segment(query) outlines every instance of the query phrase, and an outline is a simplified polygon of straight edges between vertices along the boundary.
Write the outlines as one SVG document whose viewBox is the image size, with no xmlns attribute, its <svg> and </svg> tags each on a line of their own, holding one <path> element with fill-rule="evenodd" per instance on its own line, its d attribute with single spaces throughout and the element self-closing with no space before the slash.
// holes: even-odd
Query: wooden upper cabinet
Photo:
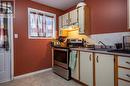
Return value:
<svg viewBox="0 0 130 86">
<path fill-rule="evenodd" d="M 78 10 L 76 9 L 74 10 L 69 13 L 69 17 L 70 21 L 69 23 L 70 25 L 74 25 L 74 24 L 78 23 Z"/>
<path fill-rule="evenodd" d="M 59 16 L 59 29 L 62 28 L 63 24 L 62 26 L 63 22 L 62 24 L 63 21 L 62 16 Z"/>
<path fill-rule="evenodd" d="M 80 35 L 81 34 L 85 34 L 89 35 L 90 33 L 90 29 L 89 16 L 89 11 L 88 7 L 85 6 L 83 7 L 78 8 L 78 13 L 79 19 L 78 20 L 80 29 L 79 30 Z"/>
<path fill-rule="evenodd" d="M 67 13 L 63 15 L 62 17 L 63 21 L 62 19 L 62 25 L 64 26 L 68 26 L 69 24 L 69 13 Z"/>
<path fill-rule="evenodd" d="M 84 7 L 80 7 L 69 12 L 59 17 L 59 28 L 62 28 L 67 27 L 73 25 L 78 25 L 80 29 L 79 30 L 79 34 L 85 34 L 89 35 L 90 30 L 89 32 L 90 28 L 89 19 L 89 10 L 87 6 L 82 6 Z"/>
<path fill-rule="evenodd" d="M 85 8 L 83 7 L 79 7 L 81 8 L 78 8 L 79 21 L 79 28 L 80 26 L 79 32 L 80 34 L 84 34 L 85 32 Z"/>
</svg>

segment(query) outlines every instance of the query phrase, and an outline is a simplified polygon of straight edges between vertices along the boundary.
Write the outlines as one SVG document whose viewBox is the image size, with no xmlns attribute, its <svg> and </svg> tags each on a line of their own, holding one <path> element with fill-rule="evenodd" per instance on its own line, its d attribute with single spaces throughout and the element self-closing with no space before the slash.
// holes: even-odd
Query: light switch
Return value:
<svg viewBox="0 0 130 86">
<path fill-rule="evenodd" d="M 18 34 L 14 34 L 14 38 L 18 39 L 16 38 L 18 38 Z"/>
</svg>

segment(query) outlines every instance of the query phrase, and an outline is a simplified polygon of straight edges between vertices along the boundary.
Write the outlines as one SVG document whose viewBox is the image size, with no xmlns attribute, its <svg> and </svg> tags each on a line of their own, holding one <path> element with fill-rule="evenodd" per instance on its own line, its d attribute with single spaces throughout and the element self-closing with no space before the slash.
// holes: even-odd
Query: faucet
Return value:
<svg viewBox="0 0 130 86">
<path fill-rule="evenodd" d="M 108 47 L 101 41 L 99 41 L 98 44 L 100 44 L 100 43 L 106 48 Z"/>
</svg>

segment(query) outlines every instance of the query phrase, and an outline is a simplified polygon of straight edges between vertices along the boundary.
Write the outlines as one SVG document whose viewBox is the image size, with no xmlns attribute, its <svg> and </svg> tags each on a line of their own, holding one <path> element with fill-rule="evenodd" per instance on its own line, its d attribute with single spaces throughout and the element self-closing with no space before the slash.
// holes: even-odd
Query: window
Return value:
<svg viewBox="0 0 130 86">
<path fill-rule="evenodd" d="M 56 32 L 56 15 L 52 13 L 42 11 L 30 8 L 28 8 L 28 32 L 29 32 L 28 34 L 30 39 L 37 39 L 41 38 L 39 39 L 44 38 L 55 38 Z"/>
</svg>

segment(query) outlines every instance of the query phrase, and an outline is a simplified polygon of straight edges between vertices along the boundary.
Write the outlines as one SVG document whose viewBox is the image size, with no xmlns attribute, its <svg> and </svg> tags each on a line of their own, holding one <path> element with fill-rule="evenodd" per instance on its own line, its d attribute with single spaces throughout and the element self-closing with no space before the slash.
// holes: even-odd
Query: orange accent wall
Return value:
<svg viewBox="0 0 130 86">
<path fill-rule="evenodd" d="M 14 25 L 14 33 L 20 34 L 18 39 L 14 39 L 14 70 L 15 76 L 20 75 L 27 73 L 44 69 L 52 67 L 51 66 L 51 61 L 52 63 L 51 54 L 51 49 L 49 45 L 49 44 L 51 40 L 47 39 L 43 39 L 35 40 L 28 39 L 28 7 L 29 7 L 45 11 L 49 12 L 54 13 L 57 15 L 57 19 L 59 15 L 63 14 L 63 11 L 50 7 L 40 4 L 33 2 L 29 0 L 15 0 L 16 2 L 15 12 Z M 57 20 L 57 30 L 58 28 L 58 18 Z"/>
<path fill-rule="evenodd" d="M 127 30 L 127 0 L 99 0 L 101 1 L 97 0 L 86 0 L 86 2 L 91 11 L 91 34 L 109 33 L 118 32 L 126 32 Z"/>
<path fill-rule="evenodd" d="M 85 1 L 90 10 L 90 18 L 91 34 L 96 34 L 109 33 L 120 32 L 124 32 L 128 31 L 127 26 L 127 0 L 87 0 Z M 67 9 L 65 13 L 70 11 L 74 9 L 76 7 L 71 7 L 73 8 Z"/>
</svg>

